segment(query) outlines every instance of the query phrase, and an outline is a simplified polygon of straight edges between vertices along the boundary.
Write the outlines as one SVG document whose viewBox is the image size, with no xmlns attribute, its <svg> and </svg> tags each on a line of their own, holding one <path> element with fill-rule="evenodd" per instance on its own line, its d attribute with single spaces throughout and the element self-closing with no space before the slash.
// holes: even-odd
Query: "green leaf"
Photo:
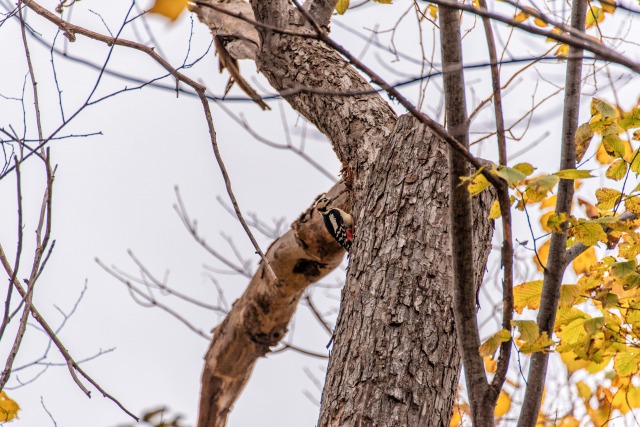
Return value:
<svg viewBox="0 0 640 427">
<path fill-rule="evenodd" d="M 493 172 L 497 175 L 506 180 L 510 188 L 521 183 L 525 180 L 526 176 L 524 173 L 514 168 L 510 168 L 506 166 L 501 165 L 496 168 Z"/>
<path fill-rule="evenodd" d="M 633 152 L 630 166 L 630 170 L 634 172 L 636 175 L 640 174 L 640 147 Z"/>
<path fill-rule="evenodd" d="M 526 190 L 526 194 L 530 201 L 534 202 L 542 200 L 555 186 L 559 182 L 559 177 L 555 175 L 543 175 L 528 182 L 528 185 Z"/>
<path fill-rule="evenodd" d="M 616 159 L 610 166 L 607 170 L 605 174 L 607 178 L 612 179 L 617 181 L 623 178 L 627 171 L 627 163 L 622 159 Z"/>
<path fill-rule="evenodd" d="M 552 213 L 547 219 L 546 225 L 549 230 L 556 232 L 562 232 L 562 225 L 569 220 L 569 216 L 565 213 L 555 214 L 557 213 Z"/>
<path fill-rule="evenodd" d="M 608 135 L 603 137 L 602 141 L 606 152 L 611 156 L 618 157 L 623 157 L 625 153 L 625 145 L 623 140 L 617 135 Z"/>
<path fill-rule="evenodd" d="M 591 171 L 585 170 L 569 169 L 559 171 L 554 174 L 555 175 L 562 179 L 567 179 L 571 180 L 588 178 L 592 178 Z"/>
<path fill-rule="evenodd" d="M 599 114 L 604 118 L 615 118 L 616 114 L 616 111 L 614 107 L 602 100 L 597 98 L 593 98 L 591 103 L 591 107 L 590 111 L 592 116 Z"/>
<path fill-rule="evenodd" d="M 637 264 L 635 260 L 627 260 L 629 261 L 617 262 L 612 265 L 610 269 L 611 273 L 614 277 L 621 278 L 625 277 L 631 274 L 636 272 Z"/>
<path fill-rule="evenodd" d="M 627 290 L 632 289 L 634 289 L 640 287 L 640 275 L 636 272 L 634 272 L 624 277 L 622 280 L 623 289 Z"/>
<path fill-rule="evenodd" d="M 338 1 L 335 8 L 338 13 L 338 14 L 342 15 L 345 13 L 349 6 L 350 1 L 348 0 L 338 0 Z"/>
<path fill-rule="evenodd" d="M 576 161 L 580 162 L 587 150 L 594 135 L 594 132 L 589 123 L 584 123 L 577 128 L 574 138 L 575 143 L 576 147 Z"/>
<path fill-rule="evenodd" d="M 623 118 L 618 121 L 619 125 L 625 130 L 633 128 L 640 127 L 640 108 L 636 107 L 630 112 L 623 115 Z"/>
<path fill-rule="evenodd" d="M 601 135 L 604 137 L 613 135 L 617 136 L 618 135 L 624 131 L 616 122 L 613 122 L 613 123 L 607 126 L 601 131 Z"/>
<path fill-rule="evenodd" d="M 614 189 L 606 188 L 600 188 L 596 190 L 597 205 L 596 203 L 596 208 L 603 210 L 612 210 L 619 201 L 622 195 L 622 193 Z"/>
<path fill-rule="evenodd" d="M 534 171 L 535 169 L 531 164 L 527 163 L 520 163 L 513 166 L 513 170 L 514 169 L 521 172 L 522 173 L 526 176 L 527 176 L 531 175 Z"/>
<path fill-rule="evenodd" d="M 502 329 L 488 338 L 479 348 L 479 352 L 482 357 L 486 357 L 489 356 L 493 357 L 501 343 L 509 341 L 511 338 L 511 332 L 505 329 Z"/>
</svg>

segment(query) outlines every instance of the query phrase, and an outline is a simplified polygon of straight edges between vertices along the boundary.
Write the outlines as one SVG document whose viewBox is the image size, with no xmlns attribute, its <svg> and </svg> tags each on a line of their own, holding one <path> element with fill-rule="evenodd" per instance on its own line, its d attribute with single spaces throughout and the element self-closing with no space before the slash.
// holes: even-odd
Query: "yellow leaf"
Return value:
<svg viewBox="0 0 640 427">
<path fill-rule="evenodd" d="M 556 50 L 554 53 L 555 56 L 567 57 L 568 55 L 569 45 L 565 44 L 561 44 Z"/>
<path fill-rule="evenodd" d="M 601 225 L 601 224 L 583 220 L 579 220 L 578 224 L 574 225 L 569 231 L 571 235 L 578 241 L 587 246 L 591 246 L 596 245 L 599 241 L 607 244 L 607 235 Z"/>
<path fill-rule="evenodd" d="M 616 159 L 610 166 L 606 171 L 605 176 L 610 179 L 617 181 L 621 180 L 626 174 L 627 170 L 627 163 L 622 159 Z"/>
<path fill-rule="evenodd" d="M 520 335 L 516 343 L 520 345 L 520 352 L 527 354 L 535 352 L 548 352 L 550 347 L 555 344 L 548 336 L 546 332 L 540 333 L 536 322 L 527 320 L 517 320 L 510 323 L 519 329 Z"/>
<path fill-rule="evenodd" d="M 488 218 L 491 219 L 496 219 L 500 217 L 501 215 L 500 205 L 498 200 L 495 200 L 492 205 L 490 211 Z"/>
<path fill-rule="evenodd" d="M 479 353 L 482 357 L 493 356 L 497 350 L 500 345 L 504 342 L 508 341 L 512 338 L 509 330 L 503 329 L 490 336 L 479 348 Z"/>
<path fill-rule="evenodd" d="M 581 369 L 585 369 L 589 363 L 589 362 L 578 358 L 574 352 L 570 351 L 566 351 L 564 352 L 560 352 L 561 359 L 567 368 L 569 375 Z"/>
<path fill-rule="evenodd" d="M 598 201 L 596 205 L 597 208 L 603 210 L 612 210 L 619 201 L 621 197 L 621 193 L 615 189 L 605 188 L 600 188 L 596 190 L 596 197 Z"/>
<path fill-rule="evenodd" d="M 526 307 L 533 310 L 539 309 L 540 298 L 542 290 L 543 281 L 541 280 L 528 282 L 515 286 L 513 290 L 514 298 L 514 310 L 520 315 Z"/>
<path fill-rule="evenodd" d="M 536 18 L 534 20 L 534 24 L 539 27 L 544 28 L 548 26 L 548 24 L 544 21 L 542 19 Z"/>
<path fill-rule="evenodd" d="M 615 355 L 614 360 L 614 368 L 618 375 L 623 376 L 629 376 L 639 371 L 640 363 L 640 350 L 633 347 L 625 347 L 625 351 L 620 351 Z"/>
<path fill-rule="evenodd" d="M 497 361 L 491 356 L 487 356 L 483 358 L 485 369 L 488 373 L 494 374 L 496 372 L 497 368 Z"/>
<path fill-rule="evenodd" d="M 584 400 L 586 401 L 590 399 L 593 393 L 590 386 L 584 382 L 579 380 L 576 384 L 579 396 Z"/>
<path fill-rule="evenodd" d="M 640 233 L 633 232 L 625 235 L 622 243 L 620 243 L 618 247 L 619 251 L 619 256 L 628 259 L 635 258 L 640 252 Z M 633 311 L 639 315 L 640 315 L 640 310 Z M 640 317 L 638 320 L 640 321 Z"/>
<path fill-rule="evenodd" d="M 551 216 L 555 215 L 555 211 L 549 211 L 540 216 L 540 223 L 545 232 L 551 232 L 551 228 L 546 224 Z"/>
<path fill-rule="evenodd" d="M 580 427 L 580 421 L 572 415 L 569 415 L 562 418 L 557 425 L 557 427 Z"/>
<path fill-rule="evenodd" d="M 430 4 L 427 8 L 427 10 L 429 14 L 434 20 L 437 19 L 438 8 L 436 5 Z"/>
<path fill-rule="evenodd" d="M 630 196 L 629 198 L 625 199 L 625 204 L 626 210 L 640 216 L 640 196 L 635 195 L 637 196 Z"/>
<path fill-rule="evenodd" d="M 625 154 L 625 146 L 624 141 L 617 135 L 613 134 L 611 135 L 607 135 L 603 137 L 602 141 L 604 147 L 606 151 L 610 156 L 619 157 L 623 157 Z"/>
<path fill-rule="evenodd" d="M 561 327 L 557 334 L 560 339 L 560 343 L 557 348 L 557 351 L 562 352 L 570 350 L 575 352 L 579 356 L 585 359 L 593 359 L 593 354 L 586 354 L 593 342 L 592 338 L 603 329 L 604 321 L 604 317 L 595 317 L 593 318 L 578 318 Z"/>
<path fill-rule="evenodd" d="M 180 15 L 188 6 L 188 0 L 156 0 L 154 6 L 148 12 L 158 14 L 168 18 L 172 21 L 175 21 Z"/>
<path fill-rule="evenodd" d="M 495 409 L 494 414 L 494 418 L 501 418 L 509 412 L 511 404 L 511 399 L 509 395 L 502 389 L 498 398 Z"/>
<path fill-rule="evenodd" d="M 606 151 L 604 147 L 604 144 L 601 142 L 598 147 L 598 149 L 596 153 L 596 159 L 599 163 L 603 165 L 612 163 L 615 159 L 615 158 L 609 155 Z"/>
<path fill-rule="evenodd" d="M 485 189 L 491 185 L 483 175 L 479 174 L 474 177 L 470 184 L 468 186 L 468 190 L 471 196 L 474 196 L 480 193 Z"/>
<path fill-rule="evenodd" d="M 612 14 L 615 12 L 617 6 L 616 5 L 616 1 L 614 0 L 606 0 L 605 2 L 601 2 L 601 4 L 603 12 L 607 13 Z"/>
<path fill-rule="evenodd" d="M 392 4 L 392 0 L 373 0 L 374 2 L 382 4 Z"/>
<path fill-rule="evenodd" d="M 338 1 L 335 8 L 338 13 L 338 14 L 342 15 L 345 13 L 349 6 L 350 2 L 349 0 L 338 0 Z"/>
<path fill-rule="evenodd" d="M 537 254 L 533 254 L 533 259 L 539 271 L 543 272 L 546 265 L 549 253 L 550 245 L 550 240 L 547 240 L 542 246 L 538 247 Z"/>
<path fill-rule="evenodd" d="M 611 403 L 613 408 L 618 409 L 622 414 L 626 414 L 633 408 L 637 408 L 640 398 L 640 390 L 637 388 L 632 386 L 630 387 L 626 387 L 619 389 L 617 393 L 615 394 Z"/>
<path fill-rule="evenodd" d="M 584 123 L 577 128 L 574 138 L 576 147 L 576 160 L 579 164 L 587 150 L 592 139 L 594 135 L 594 133 L 589 123 Z"/>
<path fill-rule="evenodd" d="M 8 397 L 5 391 L 0 391 L 0 422 L 10 421 L 16 418 L 17 414 L 20 409 L 19 405 L 12 399 Z"/>
<path fill-rule="evenodd" d="M 518 22 L 523 22 L 527 20 L 529 16 L 530 15 L 522 11 L 515 15 L 513 19 Z"/>
<path fill-rule="evenodd" d="M 463 418 L 469 418 L 471 411 L 469 405 L 465 402 L 461 402 L 459 401 L 454 404 L 453 415 L 450 422 L 450 427 L 459 427 L 463 426 Z"/>
<path fill-rule="evenodd" d="M 556 27 L 554 27 L 551 31 L 552 34 L 563 34 L 564 32 L 558 28 Z M 557 43 L 557 40 L 551 37 L 548 37 L 544 40 L 547 42 L 553 43 Z"/>
<path fill-rule="evenodd" d="M 639 149 L 635 150 L 632 155 L 630 161 L 631 165 L 630 166 L 630 170 L 637 174 L 636 175 L 640 174 L 640 147 Z"/>
<path fill-rule="evenodd" d="M 561 288 L 559 302 L 559 306 L 560 308 L 573 306 L 580 294 L 580 287 L 577 285 L 561 285 Z"/>
<path fill-rule="evenodd" d="M 527 342 L 523 344 L 520 348 L 520 352 L 526 354 L 534 353 L 536 352 L 547 353 L 550 351 L 550 347 L 554 345 L 554 341 L 549 338 L 546 332 L 544 332 L 536 338 L 533 342 Z"/>
<path fill-rule="evenodd" d="M 541 201 L 555 186 L 559 182 L 559 177 L 555 175 L 543 175 L 528 181 L 528 185 L 526 191 L 527 196 L 531 202 Z"/>
<path fill-rule="evenodd" d="M 553 175 L 555 175 L 562 179 L 566 179 L 570 180 L 579 179 L 592 178 L 591 171 L 586 170 L 570 169 L 566 169 L 558 171 Z"/>
<path fill-rule="evenodd" d="M 553 208 L 555 208 L 557 200 L 557 195 L 553 195 L 543 200 L 540 204 L 540 209 Z"/>
<path fill-rule="evenodd" d="M 527 176 L 531 175 L 534 171 L 535 169 L 531 164 L 527 163 L 520 163 L 513 166 L 513 170 L 514 169 L 521 172 L 522 173 L 526 176 Z"/>
<path fill-rule="evenodd" d="M 458 407 L 454 407 L 453 415 L 452 416 L 450 422 L 450 427 L 456 427 L 460 426 L 462 419 L 462 417 L 460 413 L 457 408 Z"/>
<path fill-rule="evenodd" d="M 595 249 L 592 245 L 585 251 L 580 255 L 572 261 L 572 266 L 574 271 L 577 275 L 584 274 L 589 272 L 591 266 L 596 264 L 598 260 L 596 256 Z"/>
<path fill-rule="evenodd" d="M 601 23 L 604 18 L 604 14 L 600 8 L 596 6 L 591 6 L 587 12 L 586 21 L 586 28 L 591 28 L 597 23 Z"/>
</svg>

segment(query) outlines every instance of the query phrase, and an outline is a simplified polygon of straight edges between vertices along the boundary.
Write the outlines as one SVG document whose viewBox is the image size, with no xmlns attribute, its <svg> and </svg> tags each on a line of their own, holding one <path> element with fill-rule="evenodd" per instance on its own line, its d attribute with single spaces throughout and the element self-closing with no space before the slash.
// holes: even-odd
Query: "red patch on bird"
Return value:
<svg viewBox="0 0 640 427">
<path fill-rule="evenodd" d="M 348 241 L 352 241 L 353 239 L 353 232 L 352 234 L 351 230 L 347 229 L 346 232 L 347 237 Z"/>
</svg>

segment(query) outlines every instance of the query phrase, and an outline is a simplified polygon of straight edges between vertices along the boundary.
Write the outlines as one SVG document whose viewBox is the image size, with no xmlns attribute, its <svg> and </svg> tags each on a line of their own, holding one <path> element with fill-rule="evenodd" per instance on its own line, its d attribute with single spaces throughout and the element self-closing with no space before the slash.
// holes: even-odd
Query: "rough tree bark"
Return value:
<svg viewBox="0 0 640 427">
<path fill-rule="evenodd" d="M 405 115 L 398 120 L 392 136 L 384 145 L 361 191 L 355 192 L 356 240 L 341 304 L 334 346 L 322 399 L 320 426 L 448 426 L 458 381 L 460 358 L 457 351 L 452 307 L 451 266 L 448 215 L 449 192 L 447 158 L 444 144 L 411 116 Z M 483 273 L 494 224 L 486 218 L 493 197 L 488 193 L 475 204 L 475 270 Z"/>
<path fill-rule="evenodd" d="M 260 27 L 260 46 L 255 59 L 258 69 L 292 106 L 329 138 L 343 166 L 343 173 L 356 223 L 356 238 L 342 300 L 334 347 L 324 392 L 319 426 L 379 426 L 448 425 L 456 390 L 460 365 L 453 322 L 450 256 L 447 213 L 449 188 L 446 157 L 443 142 L 410 116 L 398 118 L 390 107 L 378 94 L 371 94 L 372 87 L 348 62 L 321 41 L 273 32 L 268 26 L 290 31 L 313 33 L 304 17 L 285 0 L 252 0 L 255 19 L 268 27 Z M 487 216 L 493 195 L 489 192 L 474 204 L 474 225 L 475 271 L 484 272 L 493 227 Z M 204 376 L 199 427 L 224 426 L 217 420 L 218 414 L 209 415 L 201 413 L 208 407 L 228 411 L 234 399 L 220 399 L 219 384 Z M 220 13 L 199 3 L 195 11 L 203 22 L 209 22 L 208 15 Z M 272 334 L 255 357 L 263 355 L 278 340 Z M 216 355 L 209 350 L 206 365 L 214 365 Z M 242 388 L 253 365 L 244 367 Z M 219 396 L 216 405 L 206 403 L 208 396 Z M 283 332 L 287 326 L 284 322 L 277 331 Z M 268 304 L 261 309 L 270 312 Z M 219 328 L 213 342 L 219 339 Z"/>
</svg>

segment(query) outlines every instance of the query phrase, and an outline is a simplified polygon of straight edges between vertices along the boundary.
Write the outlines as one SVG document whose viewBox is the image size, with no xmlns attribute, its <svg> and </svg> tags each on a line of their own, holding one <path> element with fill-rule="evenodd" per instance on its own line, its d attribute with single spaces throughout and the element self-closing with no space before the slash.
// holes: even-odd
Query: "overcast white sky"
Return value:
<svg viewBox="0 0 640 427">
<path fill-rule="evenodd" d="M 232 260 L 234 255 L 221 233 L 231 236 L 239 252 L 255 266 L 258 261 L 239 225 L 215 198 L 229 202 L 212 152 L 201 105 L 196 98 L 150 87 L 123 93 L 85 109 L 59 135 L 102 133 L 94 136 L 65 139 L 51 144 L 53 160 L 58 166 L 54 191 L 54 253 L 36 287 L 34 303 L 54 327 L 64 319 L 58 310 L 68 313 L 87 285 L 82 299 L 59 335 L 77 361 L 102 354 L 81 365 L 103 388 L 136 414 L 161 404 L 185 416 L 186 425 L 195 425 L 202 361 L 208 342 L 159 309 L 144 309 L 133 300 L 123 285 L 96 265 L 95 258 L 135 275 L 139 272 L 127 253 L 130 249 L 157 278 L 168 274 L 169 286 L 207 302 L 217 303 L 216 292 L 204 264 L 222 269 L 188 234 L 173 209 L 177 185 L 191 216 L 198 219 L 200 234 Z M 304 142 L 304 151 L 334 175 L 331 180 L 289 150 L 275 150 L 255 140 L 215 104 L 211 104 L 219 143 L 242 211 L 257 213 L 263 221 L 284 218 L 285 227 L 336 180 L 339 167 L 328 141 L 281 101 L 268 101 L 273 111 L 263 112 L 254 103 L 226 101 L 225 106 L 244 116 L 258 135 L 280 144 Z M 322 382 L 326 363 L 288 351 L 260 360 L 250 382 L 231 414 L 229 426 L 267 426 L 296 427 L 316 424 L 320 391 L 305 370 Z M 31 384 L 20 387 L 20 383 L 32 380 L 44 368 L 36 366 L 16 371 L 6 390 L 22 407 L 16 426 L 54 426 L 41 401 L 60 427 L 111 426 L 133 422 L 110 401 L 92 389 L 93 399 L 87 399 L 74 383 L 64 367 L 52 366 Z M 381 32 L 376 39 L 382 47 L 366 46 L 372 29 L 390 30 L 410 5 L 401 0 L 392 6 L 368 4 L 335 19 L 332 35 L 395 83 L 420 74 L 419 36 L 412 10 L 404 17 L 394 38 L 399 56 L 389 53 L 391 32 Z M 11 126 L 22 136 L 24 113 L 27 138 L 36 138 L 30 85 L 26 87 L 24 110 L 20 101 L 27 71 L 18 19 L 10 19 L 0 26 L 0 128 Z M 121 36 L 152 45 L 176 67 L 184 61 L 194 23 L 188 63 L 207 52 L 211 39 L 208 29 L 185 13 L 174 25 L 155 17 L 146 21 L 155 39 L 151 40 L 141 19 L 126 27 Z M 55 26 L 28 11 L 27 20 L 38 37 L 28 36 L 37 81 L 45 136 L 61 124 L 61 113 L 53 75 L 50 49 L 37 40 L 51 44 L 56 34 Z M 539 109 L 525 140 L 512 144 L 512 153 L 543 137 L 536 150 L 515 161 L 532 161 L 548 172 L 556 169 L 561 94 Z M 54 53 L 53 57 L 65 114 L 68 118 L 86 99 L 96 81 L 98 70 Z M 508 94 L 508 117 L 512 120 L 531 108 L 533 82 L 545 75 L 535 94 L 536 102 L 562 84 L 564 68 L 552 60 L 521 76 L 522 81 Z M 99 32 L 118 31 L 131 2 L 84 0 L 74 6 L 70 21 Z M 23 165 L 25 222 L 24 277 L 30 262 L 39 203 L 43 193 L 41 164 L 32 160 Z M 147 81 L 165 75 L 164 71 L 142 52 L 116 47 L 106 68 Z M 0 179 L 0 242 L 9 254 L 15 253 L 16 231 L 15 176 Z M 290 330 L 297 345 L 323 354 L 329 338 L 302 306 Z M 56 49 L 102 66 L 110 48 L 80 36 L 71 44 L 58 34 Z M 218 73 L 217 59 L 211 51 L 185 74 L 207 85 L 212 94 L 222 94 L 228 75 Z M 35 326 L 29 329 L 15 365 L 21 367 L 43 356 L 48 340 Z M 466 28 L 477 27 L 464 41 L 466 63 L 484 63 L 487 57 L 480 21 L 465 19 Z M 490 92 L 487 68 L 466 75 L 471 109 Z M 172 306 L 205 332 L 221 319 L 213 313 L 173 301 Z M 234 275 L 214 274 L 230 304 L 242 291 L 248 280 Z M 545 44 L 542 38 L 522 44 L 523 37 L 516 32 L 514 46 L 504 58 L 536 55 Z M 440 78 L 430 79 L 423 109 L 440 120 Z M 105 74 L 93 99 L 137 84 Z M 263 93 L 273 93 L 251 62 L 242 61 L 241 72 Z M 336 308 L 340 290 L 312 289 L 327 313 Z M 640 94 L 637 80 L 619 94 L 628 105 Z M 486 109 L 473 125 L 476 131 L 492 126 L 490 109 Z M 423 35 L 428 58 L 437 33 L 425 25 Z M 494 158 L 491 141 L 476 150 L 486 158 Z M 415 83 L 402 89 L 415 100 L 420 87 Z M 52 347 L 45 361 L 59 363 L 62 359 Z M 519 241 L 531 238 L 525 226 L 515 232 Z M 345 275 L 340 271 L 322 282 L 333 285 Z M 504 65 L 505 77 L 511 76 L 521 65 Z M 0 360 L 4 361 L 10 339 L 0 344 Z M 272 241 L 256 232 L 263 250 Z M 52 11 L 58 1 L 44 0 L 40 3 Z M 14 3 L 0 0 L 3 13 Z M 582 108 L 581 121 L 588 120 L 588 108 Z M 140 1 L 140 10 L 150 7 L 150 1 Z M 629 74 L 624 69 L 614 67 L 614 74 Z M 236 87 L 230 96 L 244 97 Z M 170 78 L 159 83 L 175 85 Z"/>
</svg>

